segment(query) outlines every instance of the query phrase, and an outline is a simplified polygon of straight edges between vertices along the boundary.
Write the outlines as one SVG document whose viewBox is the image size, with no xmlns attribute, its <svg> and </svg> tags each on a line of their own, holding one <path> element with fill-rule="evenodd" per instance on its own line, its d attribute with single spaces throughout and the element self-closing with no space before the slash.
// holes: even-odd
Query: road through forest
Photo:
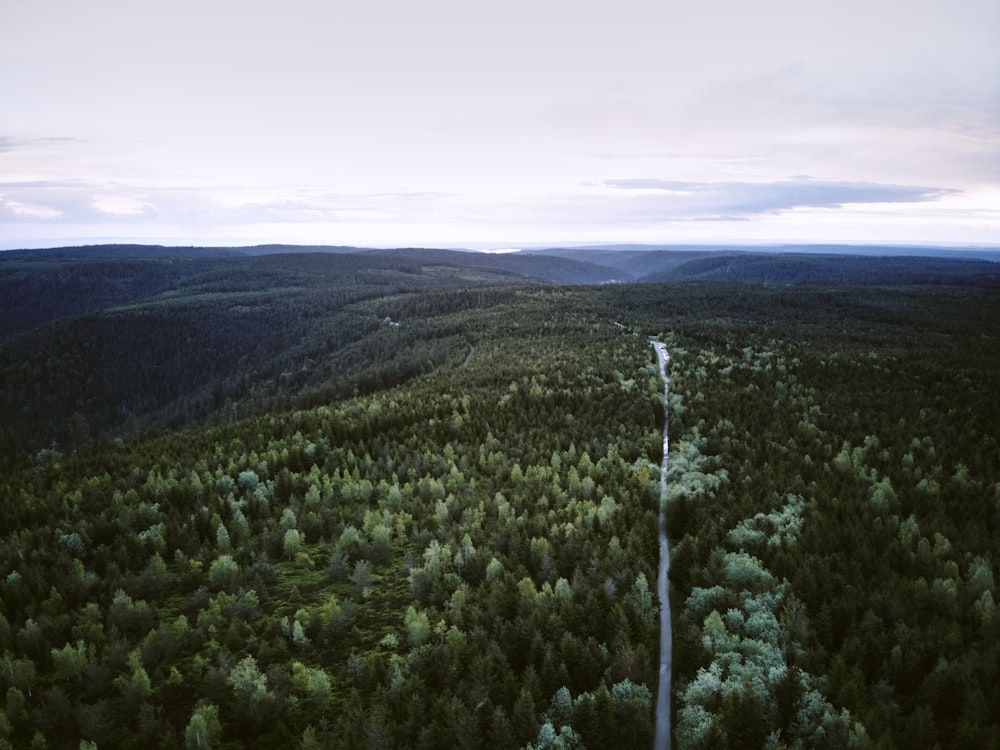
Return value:
<svg viewBox="0 0 1000 750">
<path fill-rule="evenodd" d="M 665 369 L 670 357 L 665 345 L 656 341 L 651 341 L 656 352 L 661 376 L 664 382 L 664 406 L 663 451 L 660 487 L 659 536 L 660 562 L 657 583 L 658 595 L 661 603 L 659 680 L 655 716 L 654 750 L 669 750 L 671 744 L 670 705 L 672 660 L 671 617 L 668 576 L 669 570 L 669 550 L 666 529 L 665 505 L 669 448 L 667 407 L 669 394 L 669 378 Z"/>
</svg>

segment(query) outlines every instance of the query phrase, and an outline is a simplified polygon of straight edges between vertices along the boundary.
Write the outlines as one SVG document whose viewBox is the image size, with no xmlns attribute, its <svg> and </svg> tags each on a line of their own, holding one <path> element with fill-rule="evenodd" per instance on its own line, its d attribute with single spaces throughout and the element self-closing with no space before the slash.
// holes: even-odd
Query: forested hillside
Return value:
<svg viewBox="0 0 1000 750">
<path fill-rule="evenodd" d="M 501 287 L 520 284 L 601 284 L 643 277 L 648 281 L 705 280 L 911 285 L 922 284 L 996 286 L 1000 266 L 980 260 L 724 252 L 719 249 L 572 249 L 498 255 L 425 249 L 377 250 L 337 247 L 266 246 L 243 248 L 178 248 L 116 245 L 0 253 L 0 413 L 0 467 L 18 453 L 54 445 L 72 449 L 105 437 L 134 437 L 156 430 L 173 430 L 378 390 L 463 356 L 470 342 L 461 327 L 443 328 L 428 316 L 458 306 L 487 308 L 512 293 Z M 411 295 L 419 290 L 482 288 L 477 298 L 436 296 L 433 309 Z"/>
<path fill-rule="evenodd" d="M 20 322 L 3 342 L 5 469 L 0 487 L 0 747 L 637 748 L 651 743 L 658 654 L 656 567 L 662 385 L 647 336 L 659 336 L 671 350 L 671 466 L 665 505 L 672 542 L 674 741 L 677 748 L 1000 747 L 1000 616 L 996 608 L 1000 521 L 1000 291 L 989 283 L 891 286 L 687 283 L 558 288 L 500 267 L 449 264 L 446 256 L 394 253 L 157 259 L 170 273 L 131 276 L 113 302 L 89 306 L 83 285 L 70 314 Z"/>
<path fill-rule="evenodd" d="M 319 402 L 395 384 L 455 357 L 464 357 L 468 347 L 461 329 L 443 330 L 425 314 L 412 315 L 413 296 L 417 290 L 534 281 L 501 269 L 448 267 L 384 253 L 312 254 L 248 257 L 142 256 L 116 249 L 126 257 L 75 254 L 62 262 L 38 252 L 26 260 L 0 258 L 0 287 L 7 338 L 0 337 L 0 409 L 7 417 L 0 426 L 2 455 L 57 445 L 71 450 L 102 436 L 131 438 L 155 429 L 175 429 L 301 403 Z M 473 305 L 496 297 L 497 292 L 485 291 L 458 304 Z"/>
<path fill-rule="evenodd" d="M 916 258 L 904 256 L 874 257 L 793 253 L 739 253 L 717 252 L 693 259 L 681 265 L 640 277 L 642 282 L 689 281 L 739 281 L 743 282 L 872 285 L 984 284 L 995 285 L 1000 277 L 1000 266 L 988 260 L 945 258 Z"/>
<path fill-rule="evenodd" d="M 671 457 L 667 525 L 675 541 L 670 565 L 675 599 L 674 633 L 676 736 L 678 747 L 846 746 L 1000 748 L 1000 693 L 996 690 L 1000 652 L 1000 618 L 995 607 L 1000 505 L 1000 300 L 995 291 L 975 292 L 959 289 L 778 291 L 759 288 L 742 294 L 731 287 L 731 297 L 714 296 L 715 314 L 698 323 L 680 320 L 672 333 L 671 421 L 677 453 Z"/>
<path fill-rule="evenodd" d="M 787 283 L 891 285 L 996 283 L 1000 275 L 1000 255 L 995 248 L 954 248 L 824 245 L 726 246 L 696 245 L 659 246 L 615 245 L 604 247 L 556 248 L 536 250 L 529 253 L 589 263 L 615 270 L 615 280 L 651 283 L 694 280 Z"/>
<path fill-rule="evenodd" d="M 479 292 L 464 292 L 457 312 L 431 316 L 440 326 L 457 326 L 475 339 L 460 359 L 405 385 L 296 412 L 280 413 L 132 444 L 104 445 L 76 454 L 42 451 L 31 469 L 8 477 L 3 489 L 3 688 L 7 697 L 3 730 L 15 747 L 44 737 L 50 747 L 74 747 L 82 738 L 104 746 L 330 746 L 520 746 L 564 725 L 594 748 L 644 742 L 651 736 L 650 688 L 655 671 L 655 597 L 647 584 L 655 576 L 657 502 L 650 460 L 658 445 L 656 401 L 646 374 L 647 343 L 575 308 L 573 295 L 523 290 L 511 302 L 478 312 Z M 410 298 L 433 309 L 454 296 L 443 292 Z"/>
</svg>

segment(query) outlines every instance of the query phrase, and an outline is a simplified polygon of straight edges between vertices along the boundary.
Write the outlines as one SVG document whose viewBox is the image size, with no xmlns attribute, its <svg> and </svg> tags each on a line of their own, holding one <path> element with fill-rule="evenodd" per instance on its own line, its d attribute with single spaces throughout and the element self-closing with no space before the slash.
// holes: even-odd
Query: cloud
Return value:
<svg viewBox="0 0 1000 750">
<path fill-rule="evenodd" d="M 0 224 L 32 222 L 67 224 L 135 224 L 156 221 L 194 228 L 199 227 L 263 222 L 287 224 L 416 218 L 433 210 L 436 204 L 451 198 L 450 194 L 425 191 L 404 191 L 348 194 L 320 187 L 228 186 L 202 186 L 162 187 L 116 183 L 99 184 L 73 180 L 0 181 Z"/>
<path fill-rule="evenodd" d="M 736 216 L 776 213 L 798 208 L 818 208 L 837 209 L 849 204 L 907 203 L 931 201 L 962 192 L 955 189 L 860 182 L 821 181 L 801 178 L 770 182 L 698 182 L 640 178 L 604 180 L 603 185 L 617 190 L 628 191 L 633 195 L 651 192 L 660 196 L 661 211 L 682 217 L 697 213 L 705 217 Z"/>
<path fill-rule="evenodd" d="M 488 243 L 513 247 L 517 242 L 600 241 L 661 241 L 694 238 L 716 241 L 789 238 L 929 240 L 954 240 L 955 224 L 971 227 L 964 235 L 982 242 L 995 235 L 996 214 L 987 200 L 978 214 L 968 214 L 968 203 L 975 194 L 950 189 L 886 183 L 824 181 L 803 176 L 769 182 L 677 180 L 626 178 L 577 183 L 576 189 L 483 194 L 436 191 L 343 191 L 330 186 L 226 185 L 155 186 L 148 183 L 40 180 L 0 182 L 0 246 L 39 246 L 41 240 L 157 241 L 169 244 L 210 243 L 249 244 L 265 241 L 375 245 Z"/>
<path fill-rule="evenodd" d="M 61 146 L 87 142 L 83 139 L 70 137 L 36 137 L 32 138 L 5 136 L 0 136 L 0 153 L 36 149 L 40 147 L 57 146 Z"/>
<path fill-rule="evenodd" d="M 59 209 L 44 205 L 25 203 L 21 201 L 13 200 L 0 199 L 0 216 L 6 213 L 19 219 L 32 220 L 30 221 L 57 219 L 61 217 L 62 213 Z"/>
</svg>

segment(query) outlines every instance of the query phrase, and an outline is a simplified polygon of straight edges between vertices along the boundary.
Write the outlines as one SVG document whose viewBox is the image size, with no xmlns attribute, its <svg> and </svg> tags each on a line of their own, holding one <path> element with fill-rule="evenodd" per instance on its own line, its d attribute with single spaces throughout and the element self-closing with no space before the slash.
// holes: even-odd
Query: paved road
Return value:
<svg viewBox="0 0 1000 750">
<path fill-rule="evenodd" d="M 669 393 L 669 378 L 666 372 L 666 366 L 670 359 L 668 351 L 663 343 L 651 341 L 656 352 L 661 376 L 664 381 L 664 409 L 663 454 L 661 470 L 661 508 L 659 516 L 659 533 L 660 561 L 657 584 L 658 595 L 661 603 L 659 680 L 655 716 L 654 750 L 669 750 L 671 743 L 670 706 L 672 661 L 671 616 L 668 579 L 669 565 L 669 550 L 666 529 L 666 520 L 663 504 L 667 490 L 667 475 L 669 447 L 667 406 Z"/>
</svg>

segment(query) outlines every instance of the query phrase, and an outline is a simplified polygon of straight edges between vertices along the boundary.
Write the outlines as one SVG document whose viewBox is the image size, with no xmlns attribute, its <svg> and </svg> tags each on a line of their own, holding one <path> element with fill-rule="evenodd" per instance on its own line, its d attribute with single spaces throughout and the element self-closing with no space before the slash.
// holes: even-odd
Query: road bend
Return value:
<svg viewBox="0 0 1000 750">
<path fill-rule="evenodd" d="M 668 750 L 671 746 L 671 714 L 670 709 L 672 658 L 672 629 L 668 579 L 669 567 L 669 550 L 666 525 L 665 506 L 667 491 L 667 477 L 669 446 L 668 431 L 668 414 L 669 380 L 666 369 L 670 357 L 665 345 L 661 342 L 651 341 L 657 356 L 660 373 L 664 383 L 664 403 L 663 452 L 660 480 L 659 540 L 660 560 L 657 582 L 658 595 L 661 603 L 659 680 L 655 714 L 654 750 Z"/>
</svg>

